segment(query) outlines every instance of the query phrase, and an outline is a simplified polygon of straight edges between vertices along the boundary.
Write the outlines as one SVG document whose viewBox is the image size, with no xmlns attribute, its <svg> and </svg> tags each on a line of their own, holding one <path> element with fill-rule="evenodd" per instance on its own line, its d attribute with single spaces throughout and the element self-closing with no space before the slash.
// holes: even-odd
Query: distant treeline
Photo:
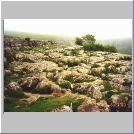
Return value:
<svg viewBox="0 0 134 134">
<path fill-rule="evenodd" d="M 95 42 L 100 43 L 104 45 L 111 44 L 111 45 L 116 47 L 118 51 L 118 52 L 126 54 L 130 54 L 131 56 L 132 52 L 132 39 L 131 38 L 127 38 L 123 39 L 122 38 L 118 39 L 111 39 L 107 40 L 109 39 L 105 40 L 99 40 Z"/>
</svg>

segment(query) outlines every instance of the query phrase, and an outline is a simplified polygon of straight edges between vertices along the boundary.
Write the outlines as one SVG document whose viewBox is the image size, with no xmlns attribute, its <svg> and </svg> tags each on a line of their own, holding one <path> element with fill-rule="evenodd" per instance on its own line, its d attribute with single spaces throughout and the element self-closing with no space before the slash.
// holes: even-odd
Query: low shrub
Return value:
<svg viewBox="0 0 134 134">
<path fill-rule="evenodd" d="M 81 105 L 83 105 L 81 104 L 85 101 L 82 99 L 79 99 L 75 100 L 72 104 L 72 108 L 73 112 L 77 112 L 77 108 Z"/>
<path fill-rule="evenodd" d="M 104 99 L 104 100 L 108 101 L 114 93 L 113 91 L 109 91 L 105 94 Z"/>
<path fill-rule="evenodd" d="M 92 68 L 96 68 L 101 66 L 95 63 L 90 67 Z"/>
<path fill-rule="evenodd" d="M 83 43 L 84 50 L 87 51 L 103 51 L 116 53 L 117 51 L 117 49 L 113 46 L 109 46 L 111 45 L 104 46 L 100 44 L 92 44 L 88 42 L 84 42 L 86 43 Z"/>
<path fill-rule="evenodd" d="M 79 50 L 77 49 L 73 49 L 71 52 L 72 55 L 75 56 L 79 55 Z"/>
<path fill-rule="evenodd" d="M 109 81 L 104 81 L 103 83 L 104 89 L 105 91 L 109 91 L 112 90 L 112 87 Z"/>
<path fill-rule="evenodd" d="M 71 83 L 68 81 L 66 81 L 62 83 L 59 85 L 61 88 L 71 89 Z"/>
<path fill-rule="evenodd" d="M 68 60 L 67 65 L 70 67 L 76 66 L 80 65 L 80 61 L 75 59 L 71 60 Z"/>
<path fill-rule="evenodd" d="M 78 37 L 77 36 L 75 43 L 78 45 L 82 45 L 83 41 L 83 39 Z"/>
<path fill-rule="evenodd" d="M 4 94 L 8 96 L 18 98 L 25 97 L 25 95 L 22 89 L 21 88 L 17 88 L 19 89 L 13 90 L 9 89 L 5 90 Z"/>
</svg>

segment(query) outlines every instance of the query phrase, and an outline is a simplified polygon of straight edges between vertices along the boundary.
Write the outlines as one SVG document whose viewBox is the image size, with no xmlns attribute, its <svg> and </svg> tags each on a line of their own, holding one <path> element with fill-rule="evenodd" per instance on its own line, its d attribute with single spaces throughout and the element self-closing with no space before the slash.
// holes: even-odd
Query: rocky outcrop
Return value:
<svg viewBox="0 0 134 134">
<path fill-rule="evenodd" d="M 16 50 L 13 48 L 12 44 L 16 43 L 19 48 L 23 46 L 18 44 L 22 44 L 23 40 L 15 39 L 18 41 L 11 40 L 5 41 L 6 46 L 5 49 L 5 57 L 12 60 L 6 64 L 5 69 L 6 83 L 8 83 L 5 87 L 5 95 L 8 96 L 17 96 L 16 93 L 22 92 L 31 93 L 45 95 L 51 95 L 55 97 L 59 97 L 68 94 L 71 96 L 76 95 L 74 98 L 76 101 L 81 95 L 85 96 L 83 103 L 74 109 L 79 112 L 97 112 L 120 111 L 132 111 L 132 56 L 118 53 L 103 52 L 99 51 L 96 52 L 84 51 L 82 47 L 78 46 L 73 46 L 69 47 L 67 46 L 63 46 L 39 45 L 40 47 L 35 46 L 35 44 L 45 43 L 41 41 L 35 42 L 33 40 L 34 47 L 30 47 L 27 43 L 30 49 Z M 71 106 L 64 106 L 53 110 L 56 112 L 64 111 L 68 112 L 72 111 Z M 25 40 L 24 44 L 27 42 Z M 88 98 L 91 97 L 91 99 Z"/>
</svg>

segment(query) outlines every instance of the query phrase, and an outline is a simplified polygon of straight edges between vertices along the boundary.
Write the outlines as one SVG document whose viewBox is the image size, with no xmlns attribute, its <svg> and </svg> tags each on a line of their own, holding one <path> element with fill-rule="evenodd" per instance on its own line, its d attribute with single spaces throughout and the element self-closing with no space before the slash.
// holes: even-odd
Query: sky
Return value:
<svg viewBox="0 0 134 134">
<path fill-rule="evenodd" d="M 91 34 L 95 36 L 97 40 L 98 39 L 103 39 L 122 38 L 131 38 L 132 36 L 132 20 L 130 19 L 7 19 L 5 20 L 4 21 L 4 30 L 7 31 L 29 32 L 34 33 L 46 34 L 53 35 L 72 36 L 82 36 L 86 34 Z"/>
</svg>

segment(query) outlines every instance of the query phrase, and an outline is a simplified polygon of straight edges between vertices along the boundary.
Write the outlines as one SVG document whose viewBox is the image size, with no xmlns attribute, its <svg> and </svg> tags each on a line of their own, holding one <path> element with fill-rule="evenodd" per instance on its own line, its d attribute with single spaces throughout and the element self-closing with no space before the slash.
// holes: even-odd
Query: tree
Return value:
<svg viewBox="0 0 134 134">
<path fill-rule="evenodd" d="M 82 45 L 83 44 L 83 40 L 81 38 L 77 37 L 75 43 L 78 45 Z"/>
<path fill-rule="evenodd" d="M 94 49 L 94 45 L 88 42 L 84 42 L 83 45 L 84 50 L 89 51 L 93 51 Z"/>
<path fill-rule="evenodd" d="M 84 50 L 87 51 L 102 51 L 111 52 L 115 53 L 118 52 L 116 48 L 117 47 L 111 46 L 109 45 L 105 46 L 101 44 L 95 44 L 96 41 L 95 36 L 91 35 L 92 34 L 88 34 L 80 38 L 78 36 L 76 39 L 76 44 L 79 45 L 83 45 Z"/>
<path fill-rule="evenodd" d="M 96 37 L 90 34 L 88 34 L 82 37 L 83 41 L 83 42 L 87 42 L 91 44 L 95 44 L 96 39 L 94 38 Z"/>
</svg>

